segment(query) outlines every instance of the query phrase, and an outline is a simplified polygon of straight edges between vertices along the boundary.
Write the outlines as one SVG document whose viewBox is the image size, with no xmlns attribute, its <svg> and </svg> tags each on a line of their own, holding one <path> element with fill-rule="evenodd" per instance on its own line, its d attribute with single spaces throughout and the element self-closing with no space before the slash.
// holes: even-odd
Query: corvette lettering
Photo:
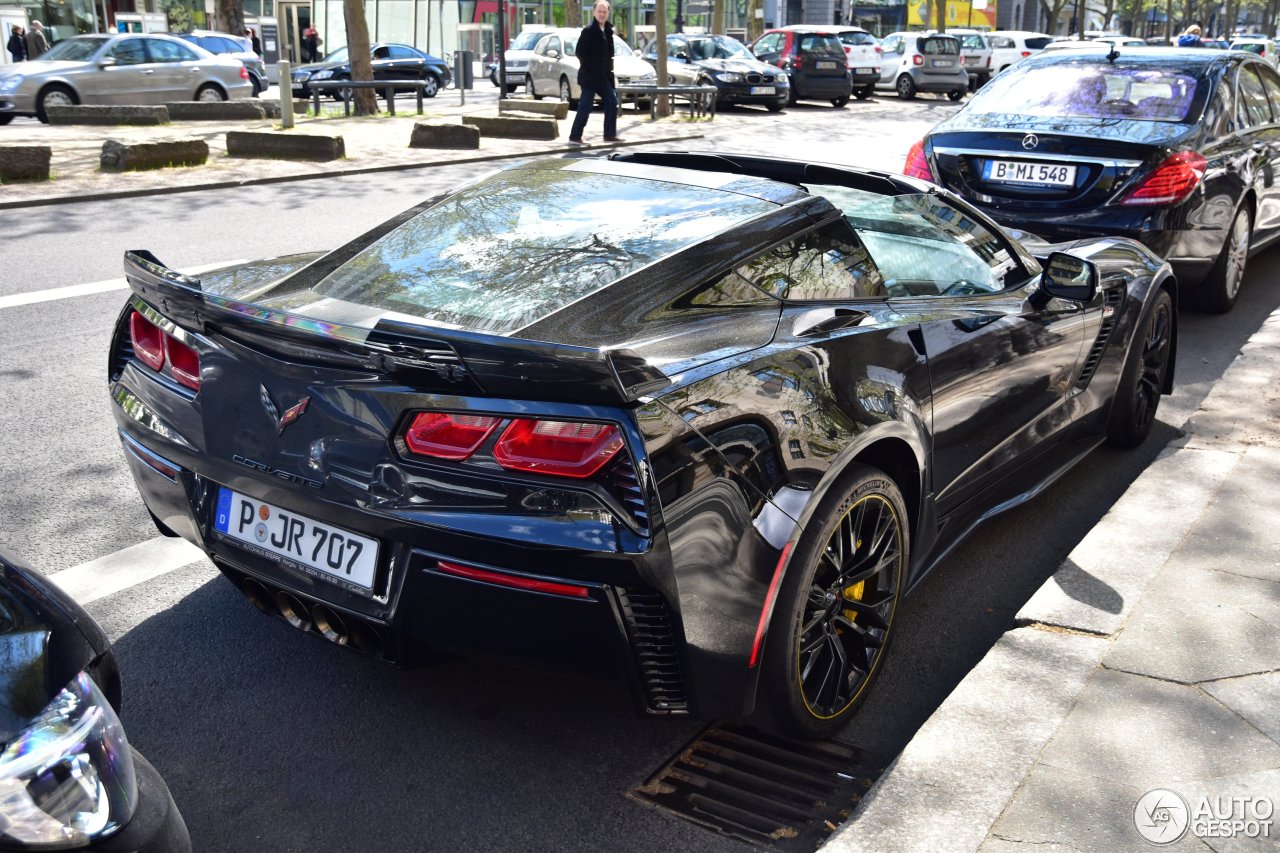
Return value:
<svg viewBox="0 0 1280 853">
<path fill-rule="evenodd" d="M 282 469 L 274 468 L 265 463 L 261 462 L 239 455 L 235 455 L 232 460 L 246 467 L 257 470 L 284 481 L 295 483 L 317 489 L 323 488 L 323 483 Z"/>
</svg>

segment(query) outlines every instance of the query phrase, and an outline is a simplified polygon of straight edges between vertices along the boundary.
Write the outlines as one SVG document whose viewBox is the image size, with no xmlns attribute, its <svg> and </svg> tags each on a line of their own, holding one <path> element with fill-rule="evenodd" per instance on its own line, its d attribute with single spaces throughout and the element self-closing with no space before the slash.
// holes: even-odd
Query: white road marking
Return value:
<svg viewBox="0 0 1280 853">
<path fill-rule="evenodd" d="M 87 604 L 204 559 L 204 553 L 195 546 L 182 539 L 161 536 L 48 576 L 53 581 L 82 605 Z"/>
<path fill-rule="evenodd" d="M 96 294 L 126 289 L 128 285 L 124 278 L 67 286 L 5 296 L 0 296 L 0 309 Z M 225 262 L 194 267 L 187 267 L 179 271 L 187 274 L 195 274 L 247 262 L 243 260 L 233 260 Z"/>
</svg>

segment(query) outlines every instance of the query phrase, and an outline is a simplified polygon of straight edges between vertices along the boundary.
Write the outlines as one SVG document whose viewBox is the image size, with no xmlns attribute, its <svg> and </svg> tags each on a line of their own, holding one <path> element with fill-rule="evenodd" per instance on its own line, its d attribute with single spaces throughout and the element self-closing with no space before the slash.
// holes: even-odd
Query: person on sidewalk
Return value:
<svg viewBox="0 0 1280 853">
<path fill-rule="evenodd" d="M 11 55 L 13 63 L 24 62 L 26 58 L 26 45 L 23 28 L 16 24 L 11 25 L 11 34 L 7 44 L 7 49 Z"/>
<path fill-rule="evenodd" d="M 253 28 L 246 28 L 245 35 L 250 41 L 252 50 L 258 57 L 262 58 L 262 51 L 260 39 Z"/>
<path fill-rule="evenodd" d="M 593 22 L 584 27 L 578 39 L 576 53 L 579 63 L 578 81 L 581 91 L 578 108 L 569 136 L 569 143 L 584 144 L 582 136 L 597 94 L 601 99 L 604 111 L 604 142 L 620 141 L 616 130 L 618 107 L 613 75 L 614 46 L 613 24 L 608 20 L 611 9 L 609 0 L 597 0 L 593 8 Z"/>
<path fill-rule="evenodd" d="M 27 60 L 35 60 L 49 49 L 49 45 L 43 30 L 43 24 L 38 20 L 32 20 L 31 25 L 31 30 L 25 35 Z"/>
<path fill-rule="evenodd" d="M 304 61 L 309 62 L 316 62 L 320 61 L 319 46 L 322 41 L 317 31 L 314 26 L 309 24 L 305 30 L 303 35 L 304 55 Z"/>
<path fill-rule="evenodd" d="M 1177 38 L 1177 46 L 1188 47 L 1203 47 L 1202 34 L 1202 28 L 1197 24 L 1192 24 Z"/>
</svg>

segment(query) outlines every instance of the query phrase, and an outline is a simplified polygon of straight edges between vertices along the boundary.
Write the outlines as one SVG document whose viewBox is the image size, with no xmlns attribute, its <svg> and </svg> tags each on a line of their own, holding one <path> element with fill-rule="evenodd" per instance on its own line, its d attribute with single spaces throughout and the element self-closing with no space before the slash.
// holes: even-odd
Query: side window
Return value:
<svg viewBox="0 0 1280 853">
<path fill-rule="evenodd" d="M 410 60 L 418 58 L 416 54 L 409 49 L 405 47 L 397 45 L 391 45 L 387 47 L 389 58 L 395 60 Z"/>
<path fill-rule="evenodd" d="M 152 61 L 159 62 L 177 62 L 197 60 L 198 56 L 184 43 L 159 39 L 149 39 L 148 44 Z"/>
<path fill-rule="evenodd" d="M 228 54 L 240 52 L 244 52 L 244 45 L 238 45 L 228 39 L 222 38 L 218 38 L 209 40 L 215 46 L 202 45 L 211 52 L 221 54 Z"/>
<path fill-rule="evenodd" d="M 671 38 L 669 37 L 667 42 L 668 46 L 668 58 L 676 58 L 681 53 L 689 54 L 689 48 L 687 43 L 684 39 Z"/>
<path fill-rule="evenodd" d="M 993 48 L 1000 49 L 1014 49 L 1016 46 L 1012 38 L 1001 36 L 993 36 L 991 40 Z"/>
<path fill-rule="evenodd" d="M 901 37 L 892 37 L 885 40 L 882 44 L 883 53 L 901 53 L 903 41 Z"/>
<path fill-rule="evenodd" d="M 1265 91 L 1269 98 L 1275 120 L 1280 121 L 1280 75 L 1272 67 L 1263 65 L 1256 68 L 1261 77 Z"/>
<path fill-rule="evenodd" d="M 1229 77 L 1219 80 L 1214 93 L 1206 108 L 1204 124 L 1210 131 L 1214 138 L 1224 136 L 1234 131 L 1235 106 L 1234 91 Z"/>
<path fill-rule="evenodd" d="M 767 292 L 790 301 L 827 300 L 842 300 L 883 297 L 887 295 L 882 276 L 862 242 L 845 221 L 840 220 L 811 231 L 800 237 L 783 243 L 740 267 L 738 273 Z"/>
<path fill-rule="evenodd" d="M 1254 127 L 1271 123 L 1273 119 L 1267 94 L 1254 68 L 1246 66 L 1241 68 L 1238 76 L 1240 106 L 1239 120 L 1242 127 Z"/>
<path fill-rule="evenodd" d="M 735 306 L 773 302 L 770 296 L 751 284 L 736 271 L 731 271 L 724 276 L 697 289 L 679 300 L 676 307 L 681 307 L 686 304 L 696 306 Z"/>
<path fill-rule="evenodd" d="M 127 65 L 144 64 L 148 62 L 144 40 L 140 38 L 132 38 L 117 42 L 110 50 L 108 55 L 115 59 L 118 65 Z"/>
<path fill-rule="evenodd" d="M 778 52 L 780 41 L 782 37 L 780 33 L 772 33 L 764 36 L 756 43 L 756 47 L 754 52 L 758 55 Z"/>
</svg>

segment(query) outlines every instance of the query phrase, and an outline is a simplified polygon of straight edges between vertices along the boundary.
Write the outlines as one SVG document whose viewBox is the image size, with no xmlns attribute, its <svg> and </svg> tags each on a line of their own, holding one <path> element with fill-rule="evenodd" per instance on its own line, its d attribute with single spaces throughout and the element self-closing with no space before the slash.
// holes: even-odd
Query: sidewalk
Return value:
<svg viewBox="0 0 1280 853">
<path fill-rule="evenodd" d="M 61 125 L 52 127 L 23 117 L 0 129 L 0 145 L 49 145 L 53 149 L 50 182 L 9 182 L 0 187 L 0 209 L 53 204 L 97 198 L 113 198 L 321 178 L 330 176 L 416 168 L 578 152 L 596 152 L 641 144 L 701 139 L 705 125 L 680 116 L 652 122 L 647 111 L 621 110 L 618 127 L 623 143 L 600 143 L 601 118 L 594 115 L 586 136 L 587 147 L 568 144 L 568 122 L 560 122 L 560 139 L 547 141 L 482 138 L 478 150 L 415 149 L 407 147 L 415 121 L 460 121 L 465 114 L 497 115 L 497 89 L 468 91 L 465 106 L 454 89 L 424 101 L 424 115 L 416 115 L 414 98 L 401 97 L 396 100 L 397 116 L 358 117 L 296 116 L 292 133 L 342 136 L 347 158 L 323 163 L 274 159 L 233 158 L 226 155 L 226 134 L 229 130 L 280 132 L 280 120 L 242 121 L 177 121 L 159 127 Z M 204 139 L 211 151 L 206 165 L 117 173 L 100 172 L 101 147 L 106 138 L 127 142 Z"/>
<path fill-rule="evenodd" d="M 1253 336 L 1186 427 L 1188 432 L 1147 469 L 1018 614 L 1016 622 L 917 733 L 824 851 L 1010 851 L 1029 843 L 1039 850 L 1121 851 L 1153 849 L 1153 842 L 1178 850 L 1280 850 L 1280 627 L 1280 310 Z"/>
</svg>

